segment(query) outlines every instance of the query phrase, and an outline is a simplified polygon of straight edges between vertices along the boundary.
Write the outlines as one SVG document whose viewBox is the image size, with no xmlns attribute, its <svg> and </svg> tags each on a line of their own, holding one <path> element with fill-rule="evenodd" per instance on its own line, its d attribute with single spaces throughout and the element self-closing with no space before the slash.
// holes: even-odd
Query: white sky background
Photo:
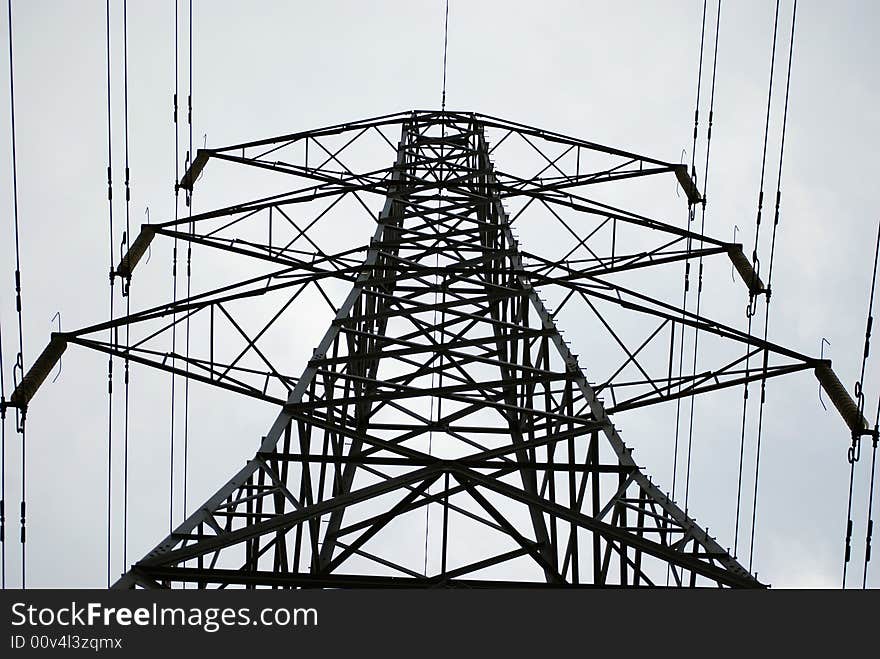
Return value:
<svg viewBox="0 0 880 659">
<path fill-rule="evenodd" d="M 483 112 L 674 162 L 691 146 L 702 2 L 453 2 L 449 16 L 448 109 Z M 876 153 L 880 147 L 877 48 L 872 36 L 880 15 L 876 3 L 803 0 L 799 3 L 769 339 L 809 354 L 818 354 L 821 336 L 829 339 L 836 372 L 851 390 L 860 363 L 877 217 Z M 194 1 L 194 142 L 212 147 L 413 108 L 428 109 L 440 106 L 444 2 L 224 2 Z M 60 310 L 67 330 L 107 318 L 106 110 L 104 2 L 15 0 L 14 4 L 16 108 L 26 366 L 31 364 L 48 339 L 52 314 Z M 28 586 L 104 586 L 106 553 L 106 359 L 74 345 L 65 354 L 59 382 L 46 383 L 31 403 L 28 421 Z M 834 587 L 840 585 L 848 476 L 848 430 L 834 410 L 822 411 L 813 374 L 804 372 L 768 383 L 754 566 L 761 580 L 778 587 Z M 774 3 L 728 0 L 722 10 L 706 233 L 729 241 L 736 223 L 749 254 L 754 234 Z M 173 217 L 173 2 L 131 1 L 129 5 L 129 117 L 133 228 L 142 223 L 147 204 L 154 222 Z M 139 369 L 133 372 L 128 562 L 138 559 L 168 532 L 169 381 Z M 207 498 L 249 457 L 276 414 L 269 406 L 240 402 L 231 394 L 202 393 L 191 391 L 189 508 Z M 726 547 L 731 545 L 735 487 L 728 474 L 739 444 L 739 389 L 726 410 L 698 400 L 690 512 Z M 11 171 L 5 164 L 0 179 L 0 309 L 8 397 L 17 336 L 14 320 Z M 124 216 L 122 141 L 122 2 L 113 2 L 114 188 L 117 245 Z M 783 1 L 765 195 L 766 232 L 772 213 L 791 3 Z M 18 585 L 19 438 L 7 420 L 7 584 Z M 707 271 L 703 299 L 707 315 L 729 308 L 743 328 L 745 296 L 724 264 Z M 171 288 L 168 246 L 154 246 L 151 261 L 133 282 L 136 307 L 166 299 Z M 850 585 L 861 582 L 870 450 L 856 468 L 855 523 Z M 681 226 L 687 218 L 671 179 L 658 199 L 637 199 L 633 206 Z M 622 415 L 615 423 L 638 449 L 670 452 L 668 432 L 654 435 Z M 114 489 L 113 574 L 122 572 L 120 489 Z M 873 420 L 879 390 L 877 338 L 869 367 L 867 416 Z M 186 4 L 181 2 L 181 113 L 185 119 Z M 0 148 L 10 163 L 8 99 L 0 104 Z M 589 338 L 569 327 L 567 336 L 589 371 Z M 323 323 L 316 322 L 292 347 L 306 358 Z M 255 196 L 225 180 L 212 182 L 237 200 Z M 121 436 L 114 438 L 114 480 L 121 483 Z M 667 482 L 670 467 L 646 468 L 657 483 Z M 217 206 L 196 187 L 195 210 Z M 704 80 L 702 130 L 708 115 L 708 77 Z M 868 585 L 880 586 L 876 557 Z M 3 62 L 0 86 L 8 90 L 8 70 Z M 199 261 L 194 262 L 194 287 L 199 287 Z"/>
</svg>

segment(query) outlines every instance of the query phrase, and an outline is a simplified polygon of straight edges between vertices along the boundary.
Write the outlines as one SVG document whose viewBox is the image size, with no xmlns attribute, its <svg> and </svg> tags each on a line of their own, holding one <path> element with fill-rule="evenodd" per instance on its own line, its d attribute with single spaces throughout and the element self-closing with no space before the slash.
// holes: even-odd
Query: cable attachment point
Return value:
<svg viewBox="0 0 880 659">
<path fill-rule="evenodd" d="M 767 293 L 768 289 L 762 285 L 749 286 L 750 295 L 749 296 L 749 302 L 747 306 L 746 313 L 746 318 L 752 318 L 757 310 L 757 299 L 760 294 Z M 760 284 L 760 268 L 761 264 L 756 251 L 753 251 L 753 262 L 752 269 L 755 284 Z"/>
<path fill-rule="evenodd" d="M 847 455 L 848 463 L 853 464 L 859 461 L 861 450 L 861 435 L 853 435 L 851 447 L 848 448 Z M 847 544 L 849 544 L 849 537 L 847 540 Z"/>
<path fill-rule="evenodd" d="M 746 308 L 746 317 L 751 318 L 755 315 L 757 308 L 757 294 L 750 292 L 749 301 Z"/>
<path fill-rule="evenodd" d="M 862 390 L 862 384 L 860 381 L 856 381 L 854 388 L 854 392 L 859 412 L 863 413 L 864 410 L 865 400 L 864 394 Z"/>
<path fill-rule="evenodd" d="M 15 396 L 15 391 L 19 389 L 20 384 L 24 378 L 23 361 L 22 353 L 18 351 L 12 371 L 14 389 L 7 406 L 15 406 L 16 410 L 16 431 L 23 434 L 24 430 L 26 413 L 26 402 L 22 405 L 16 405 Z"/>
</svg>

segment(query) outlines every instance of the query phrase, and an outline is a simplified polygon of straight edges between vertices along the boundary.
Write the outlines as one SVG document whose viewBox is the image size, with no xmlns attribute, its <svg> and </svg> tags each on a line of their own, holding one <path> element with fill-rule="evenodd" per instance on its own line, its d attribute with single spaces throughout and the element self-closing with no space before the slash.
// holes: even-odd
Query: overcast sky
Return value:
<svg viewBox="0 0 880 659">
<path fill-rule="evenodd" d="M 672 161 L 690 157 L 703 2 L 500 2 L 451 0 L 449 13 L 448 108 L 490 114 Z M 880 105 L 875 30 L 880 13 L 875 2 L 800 0 L 798 12 L 769 339 L 815 356 L 824 336 L 837 372 L 851 390 L 859 371 L 878 214 L 876 153 L 880 147 Z M 443 0 L 386 2 L 244 2 L 195 0 L 193 32 L 194 141 L 212 147 L 414 108 L 436 108 L 441 103 Z M 104 2 L 88 0 L 14 0 L 13 7 L 17 141 L 26 363 L 30 364 L 47 342 L 53 314 L 60 310 L 66 330 L 107 318 L 106 90 Z M 64 355 L 62 376 L 36 394 L 28 416 L 28 586 L 103 586 L 105 577 L 106 489 L 106 359 L 74 346 Z M 833 409 L 822 411 L 814 376 L 807 371 L 768 384 L 754 566 L 761 580 L 777 587 L 840 587 L 848 478 L 848 431 Z M 706 232 L 720 239 L 753 243 L 774 9 L 772 1 L 727 0 L 722 9 Z M 129 115 L 133 223 L 173 217 L 173 1 L 130 0 L 129 5 Z M 168 379 L 135 370 L 133 388 L 129 562 L 136 560 L 164 536 L 168 525 Z M 192 391 L 190 508 L 209 496 L 251 455 L 276 414 L 270 407 L 197 390 Z M 731 545 L 734 491 L 728 476 L 738 450 L 740 390 L 697 407 L 691 513 L 726 547 Z M 0 301 L 7 397 L 17 338 L 13 289 L 11 168 L 3 166 L 0 187 Z M 7 584 L 18 585 L 19 438 L 7 420 Z M 704 310 L 744 327 L 742 287 L 731 282 L 728 264 L 707 267 Z M 121 2 L 112 1 L 114 174 L 118 201 L 122 196 Z M 614 421 L 645 457 L 646 470 L 661 484 L 669 479 L 668 444 L 657 445 L 645 424 L 623 417 Z M 861 584 L 870 454 L 867 446 L 856 469 L 852 585 Z M 136 306 L 169 298 L 171 283 L 168 249 L 155 247 Z M 633 199 L 631 206 L 670 222 L 685 224 L 686 216 L 671 179 L 656 197 Z M 773 206 L 782 95 L 773 102 L 765 208 Z M 196 195 L 196 211 L 216 207 L 223 191 L 241 200 L 254 196 L 234 180 L 213 180 L 212 194 Z M 792 8 L 788 0 L 781 3 L 776 89 L 781 93 Z M 876 344 L 867 374 L 867 415 L 873 420 L 880 381 Z M 9 103 L 0 104 L 0 148 L 10 164 Z M 567 336 L 589 369 L 590 338 L 569 326 Z M 181 2 L 181 97 L 186 95 L 186 2 Z M 114 515 L 113 573 L 122 572 L 120 518 Z M 301 336 L 294 345 L 307 358 L 312 346 Z M 704 78 L 703 119 L 708 113 L 708 77 Z M 115 206 L 118 242 L 124 204 Z M 868 585 L 880 585 L 876 558 Z M 8 69 L 2 66 L 0 86 L 8 90 Z"/>
</svg>

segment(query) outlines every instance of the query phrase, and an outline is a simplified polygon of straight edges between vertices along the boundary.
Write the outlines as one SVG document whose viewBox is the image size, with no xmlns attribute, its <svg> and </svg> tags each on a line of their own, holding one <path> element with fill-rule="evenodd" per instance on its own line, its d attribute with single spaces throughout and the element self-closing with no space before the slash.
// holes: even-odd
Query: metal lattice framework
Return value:
<svg viewBox="0 0 880 659">
<path fill-rule="evenodd" d="M 473 113 L 415 111 L 200 152 L 179 185 L 190 191 L 209 160 L 283 175 L 302 187 L 176 221 L 145 225 L 115 272 L 127 280 L 156 235 L 224 251 L 273 268 L 176 302 L 54 337 L 10 401 L 22 411 L 67 344 L 76 344 L 279 406 L 280 412 L 250 462 L 122 577 L 116 587 L 225 586 L 310 587 L 381 586 L 758 586 L 762 585 L 642 472 L 612 422 L 610 415 L 812 368 L 855 433 L 867 426 L 826 362 L 756 338 L 624 284 L 618 278 L 719 255 L 729 257 L 753 296 L 765 289 L 739 246 L 596 201 L 585 193 L 624 179 L 674 174 L 692 207 L 702 199 L 685 167 Z M 289 347 L 289 335 L 272 341 L 273 327 L 309 294 L 329 304 L 334 318 L 298 378 L 285 372 L 271 348 Z M 590 310 L 623 359 L 606 373 L 592 371 L 590 344 L 583 368 L 554 323 L 561 308 L 577 305 Z M 688 328 L 730 347 L 734 358 L 675 374 L 672 359 L 652 368 L 647 358 L 656 345 L 666 350 Z M 548 258 L 521 248 L 511 225 L 538 208 L 574 239 L 562 257 Z M 315 234 L 335 213 L 367 215 L 376 228 L 368 244 L 328 253 Z M 426 570 L 403 557 L 421 535 L 426 506 L 440 512 L 432 542 L 436 569 Z M 516 142 L 541 161 L 540 171 L 515 175 L 495 168 L 490 155 Z M 375 169 L 352 167 L 348 157 L 363 142 L 371 152 L 390 153 L 391 166 Z M 193 323 L 193 352 L 169 354 L 166 336 L 183 321 Z M 615 328 L 614 314 L 625 314 L 637 328 L 648 328 L 637 348 Z M 640 231 L 638 248 L 623 252 L 622 227 Z M 105 336 L 124 326 L 135 336 L 126 347 Z M 542 290 L 562 291 L 554 312 L 539 294 Z M 611 250 L 597 247 L 598 236 L 613 227 Z M 253 326 L 254 309 L 272 308 L 269 320 Z M 520 203 L 516 214 L 505 209 L 507 201 Z M 377 215 L 370 200 L 384 200 Z"/>
</svg>

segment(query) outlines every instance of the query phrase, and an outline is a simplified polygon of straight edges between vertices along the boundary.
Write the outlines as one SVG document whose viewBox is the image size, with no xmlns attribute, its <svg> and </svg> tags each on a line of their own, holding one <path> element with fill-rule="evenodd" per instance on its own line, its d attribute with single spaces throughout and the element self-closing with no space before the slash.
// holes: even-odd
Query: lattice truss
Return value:
<svg viewBox="0 0 880 659">
<path fill-rule="evenodd" d="M 417 111 L 200 152 L 179 185 L 190 191 L 209 160 L 273 178 L 285 191 L 183 219 L 145 225 L 116 270 L 127 280 L 155 236 L 224 251 L 235 265 L 215 274 L 230 280 L 190 297 L 80 330 L 54 335 L 47 353 L 73 343 L 274 404 L 281 410 L 250 462 L 122 577 L 116 587 L 222 586 L 275 587 L 548 585 L 761 587 L 760 583 L 641 471 L 613 423 L 611 415 L 801 370 L 827 368 L 827 364 L 680 308 L 681 273 L 686 262 L 729 256 L 752 293 L 764 286 L 737 246 L 595 200 L 590 192 L 626 179 L 673 174 L 692 206 L 701 198 L 685 167 L 477 114 Z M 329 327 L 299 374 L 284 369 L 293 355 L 308 352 L 296 339 L 297 324 L 315 316 L 314 304 L 327 305 Z M 701 329 L 704 345 L 715 344 L 694 374 L 674 367 L 671 348 L 685 330 Z M 576 308 L 585 339 L 578 358 L 555 325 L 560 312 Z M 188 319 L 191 324 L 191 352 L 169 352 L 168 334 Z M 676 274 L 665 296 L 639 285 L 664 268 Z M 518 242 L 513 226 L 536 226 L 533 251 Z M 429 548 L 424 536 L 427 506 L 434 516 Z M 522 172 L 503 171 L 505 149 Z M 368 244 L 358 244 L 368 223 L 375 228 Z M 128 348 L 120 343 L 119 328 L 132 332 Z"/>
</svg>

